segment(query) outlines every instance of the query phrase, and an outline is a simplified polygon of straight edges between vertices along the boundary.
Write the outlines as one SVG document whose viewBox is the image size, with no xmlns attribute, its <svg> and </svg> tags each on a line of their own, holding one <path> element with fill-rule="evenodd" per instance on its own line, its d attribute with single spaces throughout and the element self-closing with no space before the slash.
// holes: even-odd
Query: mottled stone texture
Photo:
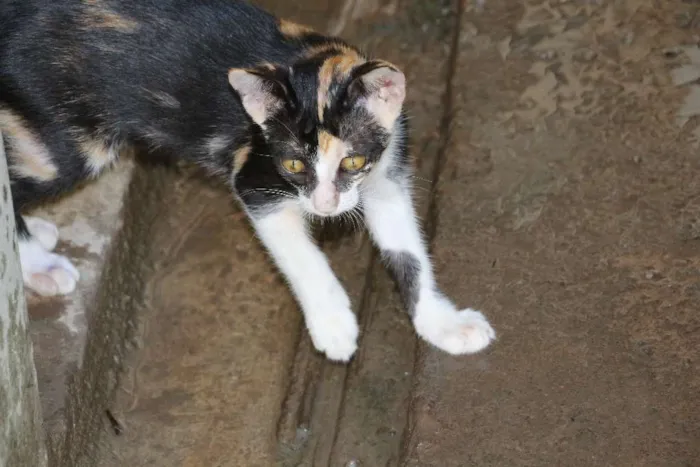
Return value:
<svg viewBox="0 0 700 467">
<path fill-rule="evenodd" d="M 48 444 L 50 467 L 93 467 L 98 461 L 100 444 L 103 440 L 106 412 L 115 396 L 115 389 L 119 384 L 122 361 L 128 345 L 135 344 L 132 339 L 134 329 L 138 326 L 136 314 L 144 312 L 143 300 L 146 284 L 144 277 L 152 268 L 153 259 L 162 252 L 142 239 L 154 231 L 154 227 L 161 217 L 159 211 L 171 201 L 166 188 L 174 183 L 172 172 L 160 167 L 145 168 L 141 166 L 134 172 L 123 200 L 124 209 L 120 217 L 124 224 L 110 240 L 94 293 L 87 305 L 87 335 L 80 368 L 69 376 L 66 390 L 67 394 L 62 413 L 64 417 L 62 426 L 51 431 Z M 140 464 L 119 464 L 125 466 Z"/>
<path fill-rule="evenodd" d="M 38 467 L 46 465 L 46 452 L 44 446 L 36 373 L 33 360 L 33 351 L 28 332 L 28 320 L 16 240 L 16 233 L 7 164 L 0 133 L 0 418 L 0 466 L 21 467 L 25 466 Z"/>
</svg>

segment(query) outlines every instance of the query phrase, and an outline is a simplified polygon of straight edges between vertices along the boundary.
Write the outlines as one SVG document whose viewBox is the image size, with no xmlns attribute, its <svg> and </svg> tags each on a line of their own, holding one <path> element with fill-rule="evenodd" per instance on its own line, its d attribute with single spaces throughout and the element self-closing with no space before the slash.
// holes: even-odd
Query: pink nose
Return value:
<svg viewBox="0 0 700 467">
<path fill-rule="evenodd" d="M 314 208 L 324 214 L 329 214 L 333 212 L 337 209 L 339 200 L 339 193 L 334 188 L 330 190 L 326 189 L 325 190 L 319 189 L 315 190 L 311 198 Z"/>
</svg>

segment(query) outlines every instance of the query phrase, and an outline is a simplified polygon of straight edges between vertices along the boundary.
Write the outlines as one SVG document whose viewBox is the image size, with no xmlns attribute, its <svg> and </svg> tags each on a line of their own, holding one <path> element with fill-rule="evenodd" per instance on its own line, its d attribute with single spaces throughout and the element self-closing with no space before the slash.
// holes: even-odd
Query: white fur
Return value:
<svg viewBox="0 0 700 467">
<path fill-rule="evenodd" d="M 356 207 L 360 198 L 358 187 L 359 182 L 355 182 L 349 189 L 339 192 L 335 184 L 340 164 L 343 158 L 347 157 L 351 151 L 347 144 L 335 137 L 327 136 L 329 143 L 323 147 L 318 149 L 314 171 L 317 178 L 317 184 L 310 196 L 300 195 L 302 206 L 307 212 L 320 217 L 337 216 Z"/>
<path fill-rule="evenodd" d="M 89 140 L 81 144 L 81 148 L 84 155 L 84 162 L 92 177 L 97 177 L 107 168 L 115 164 L 119 157 L 121 150 L 118 144 L 113 144 L 109 145 L 99 140 Z"/>
<path fill-rule="evenodd" d="M 62 256 L 50 252 L 56 245 L 58 238 L 58 229 L 52 224 L 39 218 L 27 217 L 25 219 L 31 235 L 29 239 L 19 241 L 19 254 L 24 283 L 26 287 L 43 296 L 49 296 L 69 294 L 74 291 L 80 276 L 77 270 L 68 259 Z"/>
<path fill-rule="evenodd" d="M 495 332 L 481 313 L 470 309 L 460 310 L 437 290 L 432 267 L 419 227 L 410 195 L 410 187 L 407 180 L 396 181 L 389 178 L 388 173 L 394 162 L 398 138 L 394 137 L 382 158 L 360 187 L 354 186 L 346 198 L 340 197 L 335 213 L 355 207 L 362 192 L 366 219 L 371 235 L 380 249 L 386 252 L 406 252 L 414 256 L 420 263 L 419 290 L 413 321 L 417 334 L 435 347 L 454 355 L 474 353 L 484 349 L 495 337 Z M 300 203 L 288 202 L 281 209 L 253 221 L 258 235 L 287 279 L 304 313 L 306 324 L 316 349 L 324 353 L 330 360 L 348 361 L 356 351 L 359 331 L 356 319 L 350 308 L 350 300 L 329 265 L 325 256 L 309 237 L 303 214 L 304 209 L 315 214 L 317 209 L 312 200 L 302 198 Z M 327 177 L 330 170 L 319 172 Z"/>
<path fill-rule="evenodd" d="M 398 149 L 399 134 L 394 133 L 388 148 L 368 176 L 343 193 L 338 193 L 335 183 L 340 161 L 350 153 L 350 148 L 336 138 L 324 134 L 324 143 L 320 144 L 315 170 L 318 180 L 315 191 L 308 197 L 301 195 L 299 202 L 288 202 L 275 211 L 261 217 L 251 216 L 257 233 L 286 278 L 304 313 L 306 324 L 315 347 L 331 360 L 348 361 L 356 351 L 359 329 L 355 315 L 351 311 L 349 298 L 331 269 L 325 256 L 309 237 L 303 211 L 320 216 L 335 216 L 356 207 L 362 198 L 367 224 L 375 243 L 384 252 L 407 253 L 416 258 L 420 265 L 418 298 L 415 306 L 413 320 L 416 331 L 423 339 L 438 348 L 455 355 L 479 352 L 495 338 L 495 332 L 481 313 L 470 309 L 460 310 L 437 290 L 433 270 L 414 210 L 407 177 L 396 181 L 389 177 Z M 370 101 L 376 108 L 375 116 L 387 127 L 394 125 L 403 100 L 405 82 L 403 75 L 387 69 L 370 76 L 377 91 Z"/>
<path fill-rule="evenodd" d="M 420 263 L 419 292 L 413 320 L 416 331 L 419 335 L 433 345 L 451 354 L 473 353 L 483 349 L 495 338 L 495 332 L 481 313 L 468 309 L 459 311 L 451 301 L 439 293 L 436 286 L 431 263 L 419 229 L 407 181 L 399 182 L 391 180 L 387 177 L 387 170 L 391 165 L 394 145 L 390 145 L 374 173 L 365 181 L 363 190 L 366 221 L 371 234 L 378 247 L 383 251 L 406 252 L 414 256 Z"/>
<path fill-rule="evenodd" d="M 340 202 L 340 194 L 335 185 L 339 164 L 342 158 L 326 156 L 324 157 L 319 157 L 315 167 L 315 172 L 317 179 L 317 184 L 310 197 L 311 205 L 314 211 L 322 215 L 333 215 L 336 211 Z"/>
<path fill-rule="evenodd" d="M 405 76 L 402 72 L 385 67 L 380 67 L 367 73 L 362 79 L 366 87 L 373 91 L 366 99 L 364 103 L 367 109 L 375 118 L 379 123 L 387 129 L 391 129 L 394 125 L 396 120 L 400 114 L 405 97 L 405 89 L 406 85 Z"/>
<path fill-rule="evenodd" d="M 40 218 L 29 216 L 24 216 L 24 220 L 31 235 L 40 242 L 41 245 L 48 251 L 52 251 L 55 247 L 57 245 L 59 234 L 57 227 L 53 224 Z"/>
<path fill-rule="evenodd" d="M 436 347 L 451 354 L 455 355 L 476 353 L 488 346 L 495 337 L 495 332 L 482 313 L 469 308 L 459 311 L 449 299 L 435 292 L 422 289 L 414 318 L 414 325 L 417 333 L 424 339 Z"/>
<path fill-rule="evenodd" d="M 310 335 L 317 350 L 324 353 L 331 360 L 348 361 L 356 351 L 359 329 L 355 316 L 351 310 L 349 297 L 331 269 L 325 256 L 309 237 L 301 207 L 296 203 L 290 202 L 277 211 L 253 221 L 258 235 L 271 254 L 275 262 L 290 284 L 293 292 L 301 306 Z"/>
<path fill-rule="evenodd" d="M 230 69 L 228 74 L 229 82 L 233 89 L 239 93 L 243 106 L 252 119 L 256 123 L 264 129 L 264 123 L 268 116 L 278 108 L 281 104 L 266 88 L 263 78 L 244 69 Z"/>
<path fill-rule="evenodd" d="M 349 189 L 343 192 L 338 192 L 337 197 L 337 203 L 332 210 L 323 211 L 318 209 L 310 197 L 300 196 L 301 205 L 305 211 L 316 216 L 323 217 L 333 217 L 349 211 L 357 206 L 360 200 L 359 183 L 354 183 Z"/>
</svg>

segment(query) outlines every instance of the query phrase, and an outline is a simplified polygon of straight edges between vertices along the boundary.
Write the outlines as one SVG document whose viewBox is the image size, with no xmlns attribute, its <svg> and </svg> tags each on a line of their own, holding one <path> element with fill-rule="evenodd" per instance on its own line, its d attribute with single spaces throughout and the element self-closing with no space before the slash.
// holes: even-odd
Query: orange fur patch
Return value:
<svg viewBox="0 0 700 467">
<path fill-rule="evenodd" d="M 314 33 L 314 30 L 304 25 L 281 19 L 278 26 L 281 33 L 285 36 L 295 38 L 303 36 L 309 34 Z"/>
<path fill-rule="evenodd" d="M 330 51 L 336 52 L 336 54 L 342 54 L 351 55 L 353 54 L 359 56 L 359 53 L 353 48 L 345 44 L 331 40 L 325 43 L 307 48 L 303 53 L 303 57 L 308 58 L 312 58 L 318 55 L 324 54 Z"/>
<path fill-rule="evenodd" d="M 320 131 L 318 137 L 318 147 L 320 151 L 324 153 L 328 151 L 335 137 L 329 133 L 325 131 Z"/>
<path fill-rule="evenodd" d="M 319 156 L 325 159 L 325 160 L 334 164 L 338 164 L 344 155 L 346 150 L 343 142 L 338 138 L 323 130 L 318 133 L 318 152 Z"/>
<path fill-rule="evenodd" d="M 243 167 L 248 160 L 251 151 L 251 147 L 246 145 L 238 149 L 234 152 L 233 163 L 233 175 L 235 176 Z"/>
<path fill-rule="evenodd" d="M 121 145 L 107 145 L 105 141 L 98 138 L 82 137 L 78 139 L 78 144 L 83 155 L 86 163 L 91 172 L 95 176 L 99 174 L 106 168 L 115 162 L 122 156 L 127 154 L 130 150 L 129 148 Z"/>
<path fill-rule="evenodd" d="M 53 162 L 47 148 L 40 140 L 28 127 L 21 117 L 8 110 L 0 109 L 0 129 L 9 146 L 8 153 L 12 153 L 12 159 L 8 161 L 10 165 L 10 170 L 18 175 L 46 182 L 54 180 L 58 175 L 58 168 Z"/>
<path fill-rule="evenodd" d="M 335 80 L 341 80 L 347 77 L 353 68 L 365 62 L 365 59 L 358 54 L 355 50 L 347 48 L 340 54 L 332 56 L 325 60 L 320 68 L 318 77 L 319 81 L 317 95 L 318 115 L 319 121 L 323 122 L 323 114 L 324 110 L 328 105 L 330 100 L 328 94 L 331 83 Z"/>
</svg>

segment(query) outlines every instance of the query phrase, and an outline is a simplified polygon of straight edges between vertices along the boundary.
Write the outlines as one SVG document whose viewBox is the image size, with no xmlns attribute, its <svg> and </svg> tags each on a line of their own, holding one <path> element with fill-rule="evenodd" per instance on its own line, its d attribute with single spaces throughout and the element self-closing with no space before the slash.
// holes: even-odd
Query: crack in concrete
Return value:
<svg viewBox="0 0 700 467">
<path fill-rule="evenodd" d="M 424 228 L 428 249 L 431 254 L 439 222 L 439 212 L 440 198 L 438 188 L 439 182 L 444 169 L 452 134 L 452 125 L 455 113 L 454 102 L 454 79 L 458 65 L 462 19 L 465 13 L 467 0 L 455 0 L 456 10 L 450 48 L 448 57 L 444 92 L 442 102 L 443 111 L 438 131 L 438 147 L 433 165 L 431 188 L 429 194 L 428 206 Z M 399 455 L 399 465 L 405 465 L 410 457 L 415 429 L 415 420 L 413 416 L 416 403 L 417 384 L 415 377 L 421 367 L 424 356 L 423 348 L 425 344 L 417 339 L 415 344 L 412 386 L 409 400 L 406 405 L 407 411 L 406 422 L 400 444 Z"/>
</svg>

